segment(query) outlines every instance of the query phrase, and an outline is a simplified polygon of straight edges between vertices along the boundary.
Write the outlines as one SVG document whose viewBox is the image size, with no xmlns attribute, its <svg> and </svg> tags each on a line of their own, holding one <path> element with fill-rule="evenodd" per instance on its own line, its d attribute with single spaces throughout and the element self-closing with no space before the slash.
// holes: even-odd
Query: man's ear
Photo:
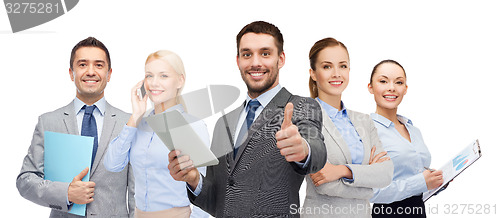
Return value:
<svg viewBox="0 0 500 218">
<path fill-rule="evenodd" d="M 70 67 L 69 70 L 69 74 L 72 81 L 74 81 L 74 74 L 72 69 Z"/>
<path fill-rule="evenodd" d="M 285 62 L 285 54 L 283 50 L 279 56 L 278 65 L 278 69 L 280 69 L 284 66 Z"/>
<path fill-rule="evenodd" d="M 112 68 L 110 68 L 107 74 L 107 79 L 106 77 L 108 83 L 110 81 L 110 79 L 112 72 Z"/>
</svg>

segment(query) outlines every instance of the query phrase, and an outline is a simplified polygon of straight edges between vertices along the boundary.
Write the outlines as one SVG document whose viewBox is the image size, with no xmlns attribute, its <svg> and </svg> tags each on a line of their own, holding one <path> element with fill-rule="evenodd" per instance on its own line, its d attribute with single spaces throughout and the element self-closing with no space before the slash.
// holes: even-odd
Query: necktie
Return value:
<svg viewBox="0 0 500 218">
<path fill-rule="evenodd" d="M 93 115 L 93 111 L 96 107 L 95 105 L 89 106 L 86 106 L 86 105 L 81 108 L 85 110 L 85 111 L 82 123 L 81 134 L 83 136 L 87 136 L 94 137 L 93 150 L 92 154 L 91 169 L 95 158 L 98 147 L 98 137 L 96 121 Z"/>
<path fill-rule="evenodd" d="M 240 130 L 235 146 L 233 156 L 233 158 L 235 158 L 239 148 L 243 142 L 244 142 L 247 137 L 248 130 L 252 124 L 255 117 L 255 113 L 257 109 L 260 105 L 260 102 L 257 100 L 251 100 L 247 105 L 248 111 L 247 115 L 243 124 Z"/>
</svg>

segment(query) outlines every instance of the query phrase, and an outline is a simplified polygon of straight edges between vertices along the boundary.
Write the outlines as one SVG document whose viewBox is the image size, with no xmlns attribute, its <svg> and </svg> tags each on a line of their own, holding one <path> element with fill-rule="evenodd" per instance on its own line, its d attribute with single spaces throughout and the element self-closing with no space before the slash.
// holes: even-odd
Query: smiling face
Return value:
<svg viewBox="0 0 500 218">
<path fill-rule="evenodd" d="M 349 76 L 350 66 L 349 57 L 346 49 L 340 46 L 329 46 L 320 51 L 316 60 L 315 67 L 316 70 L 310 69 L 310 75 L 313 81 L 315 81 L 318 89 L 318 97 L 324 101 L 334 98 L 340 100 L 341 95 L 349 83 Z"/>
<path fill-rule="evenodd" d="M 258 33 L 260 34 L 252 33 L 246 33 L 241 38 L 239 46 L 239 54 L 237 57 L 237 62 L 242 78 L 247 86 L 249 96 L 255 98 L 274 87 L 279 83 L 279 75 L 278 77 L 279 70 L 285 63 L 285 53 L 278 54 L 278 49 L 275 43 L 274 37 L 268 34 Z"/>
<path fill-rule="evenodd" d="M 407 91 L 406 77 L 403 69 L 399 66 L 393 63 L 383 63 L 377 67 L 375 73 L 373 74 L 372 81 L 368 86 L 369 92 L 374 95 L 374 98 L 379 109 L 392 110 L 397 109 Z"/>
<path fill-rule="evenodd" d="M 184 81 L 184 77 L 178 74 L 167 61 L 160 59 L 153 59 L 145 65 L 145 76 L 144 85 L 149 98 L 154 103 L 155 107 L 159 105 L 164 105 L 164 108 L 168 108 L 177 104 L 176 99 L 180 89 L 183 87 Z"/>
<path fill-rule="evenodd" d="M 105 88 L 110 79 L 112 69 L 108 69 L 108 65 L 106 55 L 102 49 L 95 47 L 80 47 L 75 53 L 72 69 L 69 69 L 69 73 L 72 81 L 74 81 L 77 88 L 77 97 L 84 102 L 88 104 L 92 104 L 103 97 Z"/>
</svg>

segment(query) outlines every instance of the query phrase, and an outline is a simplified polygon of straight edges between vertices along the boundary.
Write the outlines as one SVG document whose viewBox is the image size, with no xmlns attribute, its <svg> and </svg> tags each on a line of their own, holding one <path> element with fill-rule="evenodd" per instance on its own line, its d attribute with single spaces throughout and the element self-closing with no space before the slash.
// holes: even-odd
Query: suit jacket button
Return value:
<svg viewBox="0 0 500 218">
<path fill-rule="evenodd" d="M 235 182 L 233 178 L 229 178 L 228 182 L 229 186 L 234 186 Z"/>
</svg>

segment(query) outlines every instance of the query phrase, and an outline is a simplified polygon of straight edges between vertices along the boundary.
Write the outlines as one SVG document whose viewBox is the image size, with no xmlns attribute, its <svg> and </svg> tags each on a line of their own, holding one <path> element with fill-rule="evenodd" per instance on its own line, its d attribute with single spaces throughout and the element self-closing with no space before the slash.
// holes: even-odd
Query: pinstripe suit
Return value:
<svg viewBox="0 0 500 218">
<path fill-rule="evenodd" d="M 299 190 L 305 174 L 317 171 L 323 167 L 326 161 L 326 150 L 321 133 L 321 110 L 319 104 L 312 99 L 292 95 L 283 87 L 255 120 L 248 132 L 249 137 L 244 141 L 239 149 L 235 159 L 233 159 L 233 137 L 243 105 L 219 119 L 215 127 L 211 149 L 219 159 L 219 165 L 208 167 L 206 176 L 203 180 L 201 193 L 196 197 L 189 192 L 189 196 L 192 202 L 212 215 L 218 217 L 298 217 L 290 213 L 290 204 L 299 205 Z M 289 101 L 295 105 L 292 121 L 298 128 L 302 136 L 311 147 L 310 162 L 306 168 L 300 168 L 294 163 L 287 162 L 280 152 L 276 145 L 275 133 L 280 130 L 283 119 L 284 107 Z"/>
<path fill-rule="evenodd" d="M 49 217 L 81 217 L 68 213 L 67 200 L 69 183 L 55 182 L 44 180 L 44 131 L 50 131 L 75 135 L 79 135 L 73 101 L 70 104 L 54 111 L 46 113 L 40 116 L 39 120 L 34 132 L 32 141 L 27 154 L 24 159 L 21 171 L 17 178 L 17 187 L 21 195 L 25 198 L 35 203 L 43 206 L 53 208 Z M 106 150 L 110 140 L 118 135 L 128 119 L 128 114 L 106 103 L 106 111 L 104 115 L 103 127 L 94 163 L 90 172 L 89 179 L 96 183 L 94 201 L 91 203 L 87 204 L 87 217 L 133 217 L 133 210 L 135 209 L 134 194 L 134 182 L 132 171 L 127 166 L 123 171 L 116 173 L 108 172 L 103 165 L 102 158 Z M 131 210 L 130 215 L 127 209 L 127 204 Z M 127 191 L 129 196 L 127 201 Z"/>
</svg>

